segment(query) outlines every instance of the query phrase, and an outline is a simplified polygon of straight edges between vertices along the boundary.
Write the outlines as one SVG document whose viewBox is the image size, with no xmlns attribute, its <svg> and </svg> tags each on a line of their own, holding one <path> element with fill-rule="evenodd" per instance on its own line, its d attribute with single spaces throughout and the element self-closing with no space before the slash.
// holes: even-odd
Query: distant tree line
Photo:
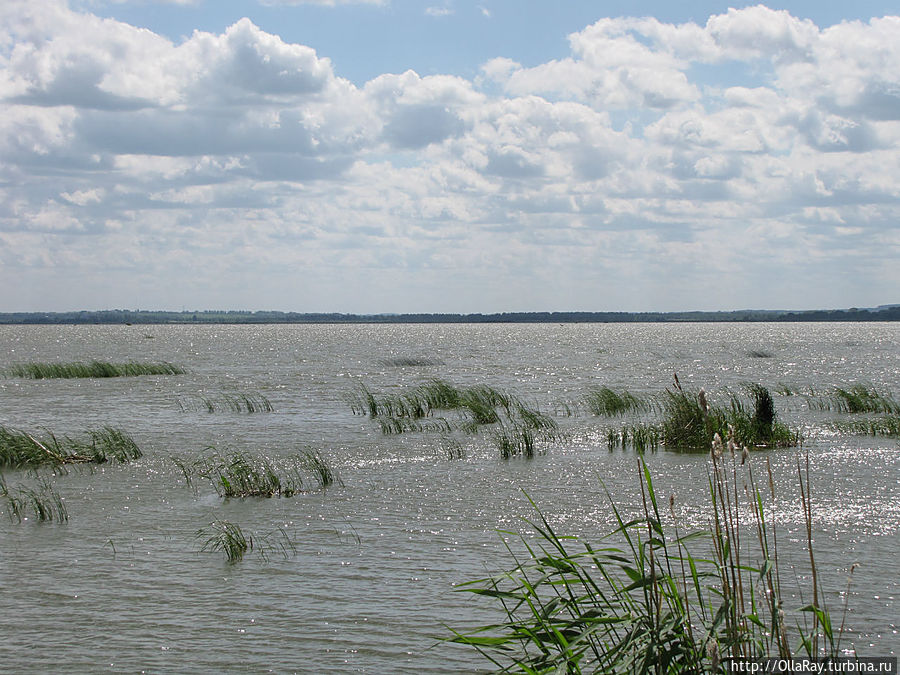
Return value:
<svg viewBox="0 0 900 675">
<path fill-rule="evenodd" d="M 424 313 L 406 314 L 380 314 L 306 313 L 271 311 L 213 310 L 195 311 L 105 310 L 96 311 L 0 313 L 0 324 L 257 324 L 280 323 L 552 323 L 707 322 L 757 322 L 761 321 L 812 322 L 835 321 L 900 321 L 900 305 L 888 305 L 873 309 L 810 310 L 806 311 L 748 310 L 709 312 L 512 312 L 485 314 Z"/>
</svg>

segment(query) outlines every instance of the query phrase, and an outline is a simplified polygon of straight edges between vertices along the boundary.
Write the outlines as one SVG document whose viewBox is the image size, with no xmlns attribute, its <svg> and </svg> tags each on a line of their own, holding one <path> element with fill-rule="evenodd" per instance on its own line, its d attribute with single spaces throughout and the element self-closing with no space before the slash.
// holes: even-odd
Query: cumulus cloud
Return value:
<svg viewBox="0 0 900 675">
<path fill-rule="evenodd" d="M 93 299 L 65 300 L 83 306 L 127 304 L 182 306 L 170 298 L 186 286 L 196 290 L 198 306 L 265 306 L 328 311 L 490 311 L 512 309 L 675 309 L 683 307 L 862 304 L 851 294 L 900 283 L 893 266 L 864 264 L 897 253 L 900 207 L 900 17 L 823 26 L 760 5 L 712 16 L 703 23 L 672 24 L 649 18 L 604 18 L 569 36 L 569 54 L 530 67 L 500 55 L 484 63 L 477 78 L 386 72 L 359 87 L 337 75 L 328 55 L 287 41 L 243 18 L 219 33 L 197 31 L 178 42 L 118 21 L 72 10 L 63 0 L 11 0 L 0 7 L 0 282 L 37 309 L 33 288 L 52 296 L 55 275 L 88 279 L 101 264 L 122 273 Z M 842 296 L 809 296 L 809 285 L 795 282 L 824 266 L 854 265 L 859 281 Z M 257 285 L 223 281 L 251 276 L 267 270 Z M 707 289 L 724 277 L 731 280 L 710 296 Z"/>
</svg>

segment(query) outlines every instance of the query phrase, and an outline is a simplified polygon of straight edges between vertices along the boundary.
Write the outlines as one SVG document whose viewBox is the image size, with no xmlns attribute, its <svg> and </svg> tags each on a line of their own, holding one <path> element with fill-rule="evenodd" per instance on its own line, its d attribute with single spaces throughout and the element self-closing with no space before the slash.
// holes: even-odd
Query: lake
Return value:
<svg viewBox="0 0 900 675">
<path fill-rule="evenodd" d="M 71 468 L 50 479 L 69 511 L 67 523 L 37 523 L 0 516 L 0 672 L 288 672 L 453 673 L 485 670 L 490 664 L 471 649 L 439 641 L 442 636 L 497 619 L 491 603 L 453 587 L 513 567 L 499 529 L 529 534 L 530 496 L 560 532 L 598 538 L 613 529 L 613 516 L 604 487 L 624 512 L 639 514 L 636 452 L 607 447 L 607 432 L 631 420 L 590 415 L 577 405 L 589 387 L 601 385 L 643 397 L 661 396 L 674 379 L 720 400 L 752 381 L 772 389 L 780 420 L 803 434 L 802 448 L 753 451 L 751 462 L 771 461 L 780 499 L 773 515 L 785 534 L 780 545 L 784 563 L 802 569 L 807 557 L 796 481 L 798 460 L 809 454 L 817 557 L 832 610 L 842 607 L 850 565 L 860 563 L 850 587 L 844 644 L 872 657 L 897 653 L 900 451 L 896 437 L 858 435 L 836 430 L 833 422 L 854 417 L 812 404 L 834 388 L 863 383 L 896 398 L 900 392 L 900 325 L 896 323 L 570 324 L 0 326 L 0 368 L 28 361 L 166 361 L 185 367 L 185 375 L 76 379 L 0 379 L 0 425 L 37 434 L 72 435 L 111 424 L 131 434 L 145 454 L 133 463 Z M 501 459 L 490 432 L 383 434 L 376 421 L 353 413 L 347 399 L 362 383 L 373 392 L 397 393 L 437 377 L 462 385 L 486 384 L 517 395 L 557 419 L 564 439 L 545 443 L 535 458 Z M 234 451 L 263 456 L 276 466 L 303 451 L 318 451 L 338 473 L 342 483 L 286 497 L 225 499 L 199 477 L 189 485 L 177 463 Z M 708 455 L 659 451 L 644 454 L 661 495 L 674 495 L 680 519 L 705 527 Z M 221 552 L 203 552 L 199 531 L 218 519 L 232 522 L 273 546 L 266 559 L 253 551 L 232 565 Z M 266 397 L 274 412 L 235 412 L 223 403 L 240 393 Z M 34 473 L 4 470 L 8 486 L 34 484 Z M 286 535 L 292 544 L 283 556 L 274 546 Z"/>
</svg>

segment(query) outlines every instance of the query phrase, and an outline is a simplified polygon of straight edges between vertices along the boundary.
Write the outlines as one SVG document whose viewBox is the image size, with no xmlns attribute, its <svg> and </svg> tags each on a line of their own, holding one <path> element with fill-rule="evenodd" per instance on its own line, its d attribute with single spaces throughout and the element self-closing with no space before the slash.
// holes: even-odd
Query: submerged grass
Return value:
<svg viewBox="0 0 900 675">
<path fill-rule="evenodd" d="M 876 435 L 891 436 L 900 436 L 900 415 L 889 415 L 870 419 L 846 421 L 837 421 L 832 424 L 837 430 L 854 434 L 878 436 Z"/>
<path fill-rule="evenodd" d="M 178 403 L 182 412 L 197 411 L 204 411 L 210 413 L 226 412 L 245 413 L 274 412 L 274 407 L 266 396 L 259 392 L 254 392 L 242 393 L 227 393 L 217 396 L 209 396 L 199 395 L 195 398 L 178 399 Z"/>
<path fill-rule="evenodd" d="M 27 432 L 8 429 L 0 425 L 0 467 L 21 468 L 30 468 L 46 465 L 57 465 L 87 463 L 101 464 L 111 461 L 116 461 L 121 463 L 140 458 L 143 454 L 132 437 L 122 430 L 108 426 L 88 431 L 85 439 L 66 437 L 60 437 L 48 432 L 46 437 L 40 438 Z"/>
<path fill-rule="evenodd" d="M 796 655 L 839 656 L 842 630 L 834 630 L 818 580 L 812 546 L 812 512 L 808 470 L 797 464 L 811 570 L 811 602 L 795 611 L 796 628 L 789 628 L 785 612 L 777 548 L 778 534 L 768 511 L 776 500 L 770 466 L 766 463 L 768 491 L 758 484 L 751 462 L 742 465 L 713 451 L 709 467 L 709 530 L 686 532 L 676 515 L 674 494 L 669 500 L 669 516 L 665 518 L 646 464 L 638 459 L 638 478 L 643 517 L 626 521 L 608 492 L 607 497 L 618 526 L 598 544 L 558 534 L 536 505 L 537 521 L 527 521 L 537 538 L 521 535 L 524 557 L 506 546 L 516 565 L 508 572 L 462 584 L 458 590 L 472 593 L 498 604 L 504 620 L 465 633 L 455 631 L 447 640 L 476 649 L 501 672 L 554 673 L 725 673 L 724 659 Z M 754 525 L 748 533 L 738 514 L 750 512 Z M 792 652 L 790 636 L 799 642 Z"/>
<path fill-rule="evenodd" d="M 647 412 L 652 408 L 649 402 L 636 397 L 628 391 L 618 393 L 609 388 L 605 387 L 592 387 L 584 397 L 584 403 L 591 414 L 598 416 L 616 416 L 628 413 L 640 413 Z"/>
<path fill-rule="evenodd" d="M 187 485 L 192 486 L 195 477 L 209 480 L 219 495 L 224 498 L 271 497 L 291 497 L 304 491 L 304 473 L 311 475 L 318 488 L 323 489 L 335 484 L 343 485 L 339 475 L 324 456 L 319 451 L 306 451 L 288 459 L 286 468 L 278 468 L 268 459 L 237 452 L 224 457 L 215 453 L 207 457 L 188 462 L 177 457 L 171 459 L 183 473 Z"/>
<path fill-rule="evenodd" d="M 383 434 L 395 434 L 424 431 L 446 433 L 457 429 L 467 433 L 476 433 L 480 428 L 493 427 L 492 437 L 503 458 L 518 456 L 534 457 L 538 441 L 552 440 L 558 436 L 558 425 L 553 418 L 514 395 L 483 384 L 461 387 L 441 379 L 434 379 L 400 393 L 384 395 L 374 393 L 362 383 L 346 397 L 354 414 L 364 415 L 377 421 Z M 438 411 L 456 413 L 457 419 L 452 421 L 434 414 Z"/>
<path fill-rule="evenodd" d="M 68 514 L 64 501 L 46 478 L 41 479 L 36 488 L 20 485 L 11 489 L 7 484 L 2 474 L 0 474 L 0 499 L 5 505 L 9 518 L 20 523 L 27 519 L 29 510 L 38 522 L 51 522 L 55 521 L 61 523 L 68 521 Z"/>
<path fill-rule="evenodd" d="M 78 378 L 105 378 L 127 376 L 158 375 L 178 375 L 186 372 L 184 368 L 167 362 L 136 362 L 114 363 L 104 361 L 95 360 L 88 362 L 32 362 L 15 364 L 9 367 L 6 372 L 7 376 L 27 379 Z"/>
<path fill-rule="evenodd" d="M 269 556 L 274 552 L 281 553 L 286 559 L 296 552 L 296 547 L 283 528 L 279 528 L 267 536 L 254 538 L 252 534 L 244 532 L 240 526 L 231 522 L 223 520 L 212 521 L 208 526 L 197 530 L 196 537 L 203 540 L 200 552 L 223 552 L 228 562 L 232 564 L 241 561 L 248 552 L 255 551 L 264 561 L 268 561 Z"/>
</svg>

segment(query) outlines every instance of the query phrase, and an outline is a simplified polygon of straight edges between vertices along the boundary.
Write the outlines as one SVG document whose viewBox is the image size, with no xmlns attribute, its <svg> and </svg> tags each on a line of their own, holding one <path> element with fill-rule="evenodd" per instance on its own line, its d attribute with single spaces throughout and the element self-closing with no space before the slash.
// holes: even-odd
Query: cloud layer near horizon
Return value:
<svg viewBox="0 0 900 675">
<path fill-rule="evenodd" d="M 384 74 L 360 86 L 338 77 L 339 67 L 307 46 L 287 43 L 243 18 L 220 34 L 197 32 L 178 43 L 144 29 L 70 10 L 62 0 L 35 3 L 14 0 L 0 8 L 0 278 L 6 290 L 0 310 L 96 307 L 234 307 L 337 311 L 454 311 L 652 309 L 845 306 L 897 300 L 900 228 L 900 17 L 822 27 L 761 5 L 710 17 L 706 24 L 664 24 L 654 19 L 602 19 L 570 36 L 570 56 L 528 68 L 501 56 L 485 63 L 474 81 L 450 75 Z"/>
</svg>

